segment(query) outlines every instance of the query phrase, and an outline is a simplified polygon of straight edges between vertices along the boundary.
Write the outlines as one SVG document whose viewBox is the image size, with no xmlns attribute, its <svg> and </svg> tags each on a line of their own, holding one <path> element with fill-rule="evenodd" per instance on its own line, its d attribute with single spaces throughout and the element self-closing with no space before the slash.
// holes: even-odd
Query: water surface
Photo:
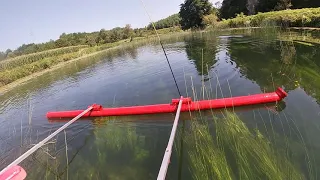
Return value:
<svg viewBox="0 0 320 180">
<path fill-rule="evenodd" d="M 319 136 L 320 64 L 317 60 L 320 54 L 318 44 L 285 38 L 288 33 L 279 34 L 273 31 L 245 31 L 241 32 L 193 34 L 165 41 L 165 47 L 182 95 L 200 99 L 228 97 L 275 91 L 276 87 L 283 87 L 289 94 L 282 103 L 234 109 L 250 130 L 257 128 L 277 146 L 281 146 L 281 139 L 288 136 L 292 143 L 292 150 L 296 155 L 292 158 L 307 179 L 316 179 L 320 160 L 316 152 L 320 149 Z M 45 117 L 46 112 L 60 110 L 84 109 L 88 106 L 95 103 L 110 107 L 168 103 L 179 96 L 163 53 L 158 44 L 149 43 L 119 49 L 102 57 L 78 61 L 58 70 L 32 80 L 0 97 L 0 169 L 4 167 L 21 154 L 66 122 L 50 122 Z M 83 119 L 71 125 L 67 130 L 26 160 L 21 165 L 26 168 L 30 179 L 67 179 L 109 179 L 156 179 L 173 123 L 174 114 L 152 115 Z M 183 151 L 183 138 L 180 134 L 176 139 L 170 165 L 168 170 L 167 179 L 193 179 L 188 158 L 188 152 Z M 189 113 L 182 113 L 180 120 L 179 132 L 188 127 L 191 122 Z M 315 37 L 318 35 L 304 32 L 294 33 L 294 37 Z M 211 111 L 201 113 L 202 117 L 212 118 Z M 213 111 L 219 117 L 219 111 Z M 66 159 L 66 145 L 68 154 Z M 275 134 L 280 137 L 274 138 Z"/>
</svg>

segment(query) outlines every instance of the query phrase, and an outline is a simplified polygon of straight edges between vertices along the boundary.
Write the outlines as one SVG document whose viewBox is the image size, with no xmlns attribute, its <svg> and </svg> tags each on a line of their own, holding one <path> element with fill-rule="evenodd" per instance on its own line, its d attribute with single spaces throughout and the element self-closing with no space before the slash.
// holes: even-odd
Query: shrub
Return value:
<svg viewBox="0 0 320 180">
<path fill-rule="evenodd" d="M 220 21 L 218 24 L 218 27 L 223 28 L 227 28 L 246 27 L 251 26 L 255 27 L 264 25 L 265 24 L 272 24 L 277 26 L 286 27 L 320 27 L 320 8 L 303 8 L 305 9 L 290 10 L 276 11 L 264 13 L 259 13 L 255 15 L 250 16 L 246 16 L 242 14 L 240 14 L 235 18 Z"/>
<path fill-rule="evenodd" d="M 217 23 L 218 17 L 217 18 L 216 14 L 212 14 L 204 16 L 203 20 L 206 25 L 214 27 Z"/>
</svg>

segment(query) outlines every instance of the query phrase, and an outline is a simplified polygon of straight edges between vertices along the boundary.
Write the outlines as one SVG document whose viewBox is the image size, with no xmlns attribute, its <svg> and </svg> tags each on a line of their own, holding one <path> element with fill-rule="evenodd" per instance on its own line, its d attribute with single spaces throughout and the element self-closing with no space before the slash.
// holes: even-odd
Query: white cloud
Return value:
<svg viewBox="0 0 320 180">
<path fill-rule="evenodd" d="M 223 0 L 208 0 L 215 6 L 216 3 L 219 2 L 220 2 L 221 5 Z"/>
</svg>

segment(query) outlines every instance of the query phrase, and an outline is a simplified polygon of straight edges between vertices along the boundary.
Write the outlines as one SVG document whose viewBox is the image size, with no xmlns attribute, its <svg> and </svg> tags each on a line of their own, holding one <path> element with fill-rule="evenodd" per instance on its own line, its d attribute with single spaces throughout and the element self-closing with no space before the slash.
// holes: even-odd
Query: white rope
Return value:
<svg viewBox="0 0 320 180">
<path fill-rule="evenodd" d="M 175 136 L 176 131 L 178 124 L 180 113 L 182 104 L 182 100 L 183 98 L 181 95 L 177 110 L 174 122 L 171 133 L 169 140 L 164 156 L 160 169 L 159 173 L 158 174 L 157 180 L 164 180 L 166 176 L 169 163 L 170 163 L 170 159 L 172 151 L 172 148 Z"/>
<path fill-rule="evenodd" d="M 77 116 L 61 127 L 46 138 L 37 144 L 22 155 L 10 164 L 0 172 L 0 175 L 4 173 L 6 171 L 11 167 L 17 165 L 21 162 L 38 149 L 55 136 L 66 128 L 71 124 L 80 118 L 85 114 L 89 112 L 93 107 L 91 106 L 85 110 Z"/>
</svg>

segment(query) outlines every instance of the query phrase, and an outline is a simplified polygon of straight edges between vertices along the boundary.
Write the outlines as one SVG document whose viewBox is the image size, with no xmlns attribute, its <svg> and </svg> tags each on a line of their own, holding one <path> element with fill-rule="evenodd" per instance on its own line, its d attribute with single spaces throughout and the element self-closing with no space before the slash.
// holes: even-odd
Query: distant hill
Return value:
<svg viewBox="0 0 320 180">
<path fill-rule="evenodd" d="M 180 24 L 180 21 L 181 19 L 178 13 L 176 14 L 174 14 L 168 17 L 155 22 L 154 21 L 155 27 L 156 29 L 160 29 L 172 27 L 181 25 Z M 147 27 L 147 29 L 151 29 L 153 28 L 151 22 Z"/>
</svg>

